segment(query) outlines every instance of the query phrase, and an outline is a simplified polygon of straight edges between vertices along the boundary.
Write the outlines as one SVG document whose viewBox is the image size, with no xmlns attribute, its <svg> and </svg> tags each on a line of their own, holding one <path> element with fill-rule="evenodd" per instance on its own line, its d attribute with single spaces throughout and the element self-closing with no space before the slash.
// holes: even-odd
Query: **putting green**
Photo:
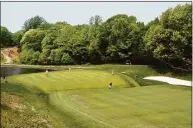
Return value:
<svg viewBox="0 0 193 128">
<path fill-rule="evenodd" d="M 38 73 L 23 75 L 18 75 L 10 77 L 10 79 L 14 82 L 22 84 L 29 87 L 34 87 L 38 88 L 47 93 L 54 91 L 58 91 L 70 89 L 75 89 L 94 88 L 108 88 L 109 83 L 111 82 L 113 83 L 113 87 L 118 87 L 129 86 L 127 82 L 118 75 L 113 75 L 109 73 L 104 71 L 90 70 L 72 70 L 71 72 L 67 71 L 63 71 L 49 72 L 46 76 L 46 73 Z"/>
</svg>

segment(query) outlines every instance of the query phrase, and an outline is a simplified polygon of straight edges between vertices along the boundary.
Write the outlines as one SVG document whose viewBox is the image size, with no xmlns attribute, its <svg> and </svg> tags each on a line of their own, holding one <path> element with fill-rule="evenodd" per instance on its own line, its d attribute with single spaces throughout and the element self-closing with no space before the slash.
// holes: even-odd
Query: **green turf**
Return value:
<svg viewBox="0 0 193 128">
<path fill-rule="evenodd" d="M 153 128 L 191 128 L 191 89 L 189 88 L 184 89 L 183 87 L 173 88 L 166 86 L 162 85 L 158 86 L 151 86 L 131 88 L 118 88 L 110 90 L 108 89 L 96 89 L 74 90 L 69 90 L 69 91 L 50 93 L 50 101 L 58 108 L 65 113 L 71 113 L 71 116 L 78 117 L 82 117 L 80 118 L 76 119 L 80 121 L 80 125 L 84 125 L 87 121 L 89 125 L 85 125 L 85 127 L 98 127 L 96 128 L 104 127 L 108 128 L 112 127 L 121 128 L 146 128 L 144 127 Z"/>
<path fill-rule="evenodd" d="M 61 71 L 51 72 L 46 75 L 46 73 L 38 73 L 31 75 L 33 74 L 18 75 L 10 77 L 10 80 L 13 82 L 20 83 L 26 85 L 30 87 L 34 87 L 38 88 L 47 93 L 53 91 L 58 91 L 70 89 L 75 89 L 94 88 L 108 88 L 109 83 L 111 82 L 113 83 L 113 87 L 125 87 L 130 86 L 127 82 L 127 81 L 123 79 L 118 75 L 113 75 L 109 73 L 104 71 L 90 70 L 74 70 L 70 71 Z"/>
<path fill-rule="evenodd" d="M 143 80 L 142 77 L 153 75 L 163 75 L 148 66 L 139 66 L 103 65 L 99 66 L 93 66 L 93 68 L 83 69 L 72 69 L 71 73 L 68 70 L 51 72 L 49 72 L 47 76 L 45 73 L 37 73 L 18 75 L 8 77 L 9 84 L 7 84 L 1 81 L 2 85 L 1 88 L 3 93 L 8 94 L 13 94 L 19 96 L 24 104 L 28 106 L 25 112 L 26 121 L 24 126 L 30 125 L 32 128 L 34 123 L 30 121 L 30 115 L 39 115 L 48 121 L 47 123 L 37 125 L 33 127 L 45 127 L 49 124 L 57 128 L 137 128 L 191 128 L 191 87 L 173 86 L 159 82 Z M 18 121 L 21 127 L 23 118 L 18 116 L 18 119 L 8 118 L 9 114 L 13 113 L 13 117 L 17 117 L 17 113 L 15 111 L 3 110 L 4 113 L 10 112 L 6 117 L 7 126 L 10 121 L 15 123 L 9 123 L 12 124 L 17 124 Z M 108 89 L 108 85 L 111 81 L 113 84 L 113 89 Z M 30 109 L 33 105 L 37 112 L 35 113 Z M 112 69 L 115 69 L 115 75 L 110 74 Z M 126 72 L 125 74 L 121 74 L 121 72 Z M 152 85 L 150 86 L 143 86 L 145 85 Z M 137 78 L 134 77 L 138 74 Z"/>
</svg>

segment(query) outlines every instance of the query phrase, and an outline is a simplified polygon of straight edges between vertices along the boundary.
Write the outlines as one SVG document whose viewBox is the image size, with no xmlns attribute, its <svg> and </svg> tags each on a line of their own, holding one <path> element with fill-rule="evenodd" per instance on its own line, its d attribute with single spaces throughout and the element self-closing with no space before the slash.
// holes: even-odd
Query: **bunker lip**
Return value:
<svg viewBox="0 0 193 128">
<path fill-rule="evenodd" d="M 183 80 L 170 77 L 160 76 L 148 76 L 150 77 L 145 77 L 142 79 L 152 80 L 164 82 L 168 83 L 172 85 L 179 85 L 188 86 L 192 86 L 191 81 Z"/>
</svg>

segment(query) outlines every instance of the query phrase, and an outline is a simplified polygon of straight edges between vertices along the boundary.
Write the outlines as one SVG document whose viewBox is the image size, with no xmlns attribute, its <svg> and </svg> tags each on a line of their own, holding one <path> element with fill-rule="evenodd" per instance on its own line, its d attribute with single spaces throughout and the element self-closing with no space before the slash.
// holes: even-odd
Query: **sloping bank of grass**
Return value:
<svg viewBox="0 0 193 128">
<path fill-rule="evenodd" d="M 20 127 L 23 125 L 33 127 L 54 127 L 59 128 L 63 127 L 68 128 L 109 128 L 113 127 L 118 128 L 142 128 L 146 127 L 151 128 L 169 128 L 173 127 L 178 128 L 191 128 L 191 88 L 178 86 L 174 87 L 167 85 L 158 85 L 158 83 L 151 86 L 128 88 L 134 85 L 142 84 L 146 82 L 140 80 L 140 76 L 154 74 L 160 74 L 152 69 L 148 72 L 148 67 L 138 66 L 103 65 L 99 66 L 91 66 L 99 70 L 87 69 L 74 69 L 70 72 L 66 71 L 49 72 L 47 76 L 45 73 L 37 73 L 12 76 L 8 78 L 9 82 L 8 84 L 2 83 L 2 95 L 8 100 L 5 96 L 15 95 L 21 99 L 17 101 L 16 106 L 20 106 L 25 105 L 20 112 L 19 109 L 12 109 L 13 104 L 4 103 L 4 107 L 0 108 L 4 113 L 5 120 L 3 121 L 5 126 L 11 124 L 10 128 L 18 125 Z M 127 73 L 125 74 L 134 78 L 137 72 L 141 72 L 136 79 L 136 83 L 132 78 L 116 75 L 123 71 Z M 109 82 L 113 82 L 113 89 L 108 89 Z M 115 76 L 110 74 L 113 67 L 115 70 Z M 22 113 L 22 116 L 17 116 Z M 13 113 L 14 116 L 10 115 Z"/>
<path fill-rule="evenodd" d="M 58 112 L 54 111 L 53 107 L 49 105 L 48 100 L 48 95 L 44 94 L 37 90 L 36 89 L 36 93 L 32 92 L 23 85 L 19 84 L 15 84 L 10 81 L 9 83 L 5 83 L 1 80 L 1 127 L 6 128 L 12 128 L 16 127 L 20 128 L 25 127 L 23 128 L 32 127 L 40 127 L 49 128 L 56 127 L 60 128 L 59 127 L 64 124 L 61 122 L 54 123 L 57 119 L 57 113 Z"/>
<path fill-rule="evenodd" d="M 118 75 L 112 75 L 106 71 L 90 70 L 77 69 L 70 71 L 70 72 L 66 70 L 62 71 L 49 72 L 48 74 L 44 73 L 38 73 L 18 75 L 13 76 L 9 78 L 10 81 L 16 83 L 21 83 L 30 88 L 37 88 L 46 93 L 56 91 L 66 90 L 73 89 L 98 88 L 108 88 L 109 83 L 113 82 L 113 87 L 131 87 L 130 83 Z"/>
</svg>

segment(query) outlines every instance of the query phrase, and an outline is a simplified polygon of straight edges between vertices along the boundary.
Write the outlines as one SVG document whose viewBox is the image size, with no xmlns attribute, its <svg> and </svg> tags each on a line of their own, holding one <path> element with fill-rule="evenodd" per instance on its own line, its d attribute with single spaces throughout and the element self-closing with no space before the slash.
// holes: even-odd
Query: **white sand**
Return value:
<svg viewBox="0 0 193 128">
<path fill-rule="evenodd" d="M 152 80 L 164 82 L 166 82 L 173 85 L 181 85 L 188 86 L 192 86 L 191 81 L 183 80 L 178 79 L 169 77 L 161 76 L 149 76 L 151 77 L 146 77 L 142 79 Z"/>
</svg>

